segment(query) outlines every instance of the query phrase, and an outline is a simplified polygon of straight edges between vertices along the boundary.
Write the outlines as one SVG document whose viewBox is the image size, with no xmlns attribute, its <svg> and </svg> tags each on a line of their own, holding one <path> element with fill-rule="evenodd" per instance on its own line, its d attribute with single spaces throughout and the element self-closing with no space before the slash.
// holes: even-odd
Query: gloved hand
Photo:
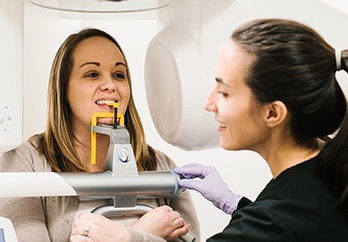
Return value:
<svg viewBox="0 0 348 242">
<path fill-rule="evenodd" d="M 242 197 L 242 196 L 233 193 L 222 179 L 215 167 L 211 166 L 206 166 L 196 163 L 192 163 L 184 166 L 175 168 L 173 172 L 183 175 L 184 178 L 179 181 L 179 185 L 184 188 L 191 189 L 199 192 L 204 197 L 208 200 L 212 202 L 216 207 L 220 209 L 226 213 L 231 215 L 238 207 L 238 203 Z"/>
</svg>

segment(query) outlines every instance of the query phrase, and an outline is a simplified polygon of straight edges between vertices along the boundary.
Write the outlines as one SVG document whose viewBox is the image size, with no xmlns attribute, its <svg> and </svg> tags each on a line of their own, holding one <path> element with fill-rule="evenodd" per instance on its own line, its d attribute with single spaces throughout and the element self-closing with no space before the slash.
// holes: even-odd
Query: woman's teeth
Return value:
<svg viewBox="0 0 348 242">
<path fill-rule="evenodd" d="M 102 105 L 107 105 L 109 103 L 115 103 L 115 101 L 113 100 L 99 100 L 95 102 L 97 103 L 95 104 Z"/>
</svg>

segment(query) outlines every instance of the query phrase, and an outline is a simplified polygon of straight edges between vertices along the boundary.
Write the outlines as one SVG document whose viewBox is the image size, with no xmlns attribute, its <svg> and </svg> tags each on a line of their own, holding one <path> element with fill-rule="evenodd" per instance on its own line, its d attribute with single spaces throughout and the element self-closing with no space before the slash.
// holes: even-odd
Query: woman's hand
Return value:
<svg viewBox="0 0 348 242">
<path fill-rule="evenodd" d="M 132 228 L 136 230 L 140 230 L 163 238 L 168 241 L 172 240 L 181 236 L 187 233 L 190 229 L 190 225 L 185 223 L 184 219 L 180 215 L 178 212 L 174 211 L 171 207 L 165 205 L 160 207 L 159 207 L 152 210 L 143 215 L 142 217 L 131 225 Z"/>
<path fill-rule="evenodd" d="M 123 242 L 129 242 L 129 234 L 127 228 L 112 221 L 103 216 L 98 214 L 88 213 L 82 213 L 74 222 L 72 232 L 70 239 L 73 242 L 108 242 L 112 241 Z"/>
<path fill-rule="evenodd" d="M 88 213 L 82 213 L 74 222 L 72 232 L 70 239 L 73 242 L 107 242 L 111 241 L 124 242 L 128 242 L 130 238 L 129 232 L 127 228 L 98 214 Z M 135 230 L 145 232 L 162 238 L 169 241 L 179 237 L 187 233 L 190 229 L 190 225 L 185 223 L 184 219 L 180 217 L 180 214 L 168 206 L 161 206 L 150 211 L 145 214 L 130 226 Z"/>
</svg>

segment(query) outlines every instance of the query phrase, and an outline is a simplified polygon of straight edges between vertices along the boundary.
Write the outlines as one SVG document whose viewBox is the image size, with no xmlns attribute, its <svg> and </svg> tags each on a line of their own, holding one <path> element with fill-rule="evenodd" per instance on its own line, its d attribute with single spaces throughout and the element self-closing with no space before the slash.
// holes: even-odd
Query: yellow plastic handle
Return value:
<svg viewBox="0 0 348 242">
<path fill-rule="evenodd" d="M 97 126 L 97 119 L 100 118 L 114 118 L 114 113 L 104 112 L 97 112 L 92 115 L 91 137 L 91 164 L 96 164 L 96 132 L 94 132 L 94 127 Z M 121 126 L 124 126 L 124 117 L 121 113 L 117 113 L 117 117 L 121 119 L 120 120 L 119 122 Z"/>
</svg>

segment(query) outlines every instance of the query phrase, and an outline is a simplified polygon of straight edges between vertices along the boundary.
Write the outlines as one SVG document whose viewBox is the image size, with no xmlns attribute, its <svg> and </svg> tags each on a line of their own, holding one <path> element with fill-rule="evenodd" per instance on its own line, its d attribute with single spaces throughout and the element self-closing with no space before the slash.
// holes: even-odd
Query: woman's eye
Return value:
<svg viewBox="0 0 348 242">
<path fill-rule="evenodd" d="M 125 75 L 123 73 L 119 72 L 115 73 L 112 75 L 117 79 L 125 79 Z"/>
<path fill-rule="evenodd" d="M 96 72 L 93 72 L 86 74 L 86 77 L 89 78 L 95 78 L 99 76 L 100 75 Z"/>
</svg>

